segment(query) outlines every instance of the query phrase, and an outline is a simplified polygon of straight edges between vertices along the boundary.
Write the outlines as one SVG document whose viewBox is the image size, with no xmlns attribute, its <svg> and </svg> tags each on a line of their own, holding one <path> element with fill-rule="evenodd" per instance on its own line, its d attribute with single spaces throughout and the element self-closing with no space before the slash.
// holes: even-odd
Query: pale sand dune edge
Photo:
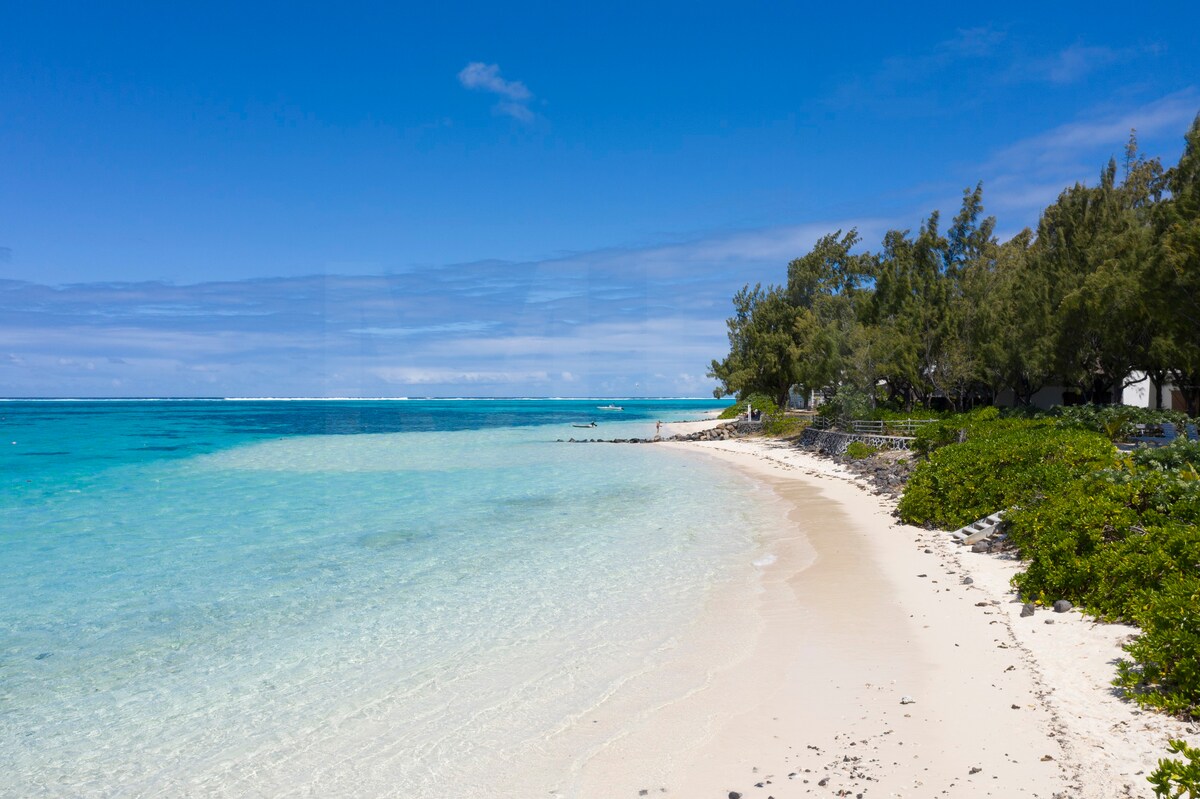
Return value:
<svg viewBox="0 0 1200 799">
<path fill-rule="evenodd" d="M 722 590 L 703 624 L 706 646 L 682 647 L 680 661 L 717 651 L 698 686 L 684 696 L 638 714 L 575 769 L 570 793 L 580 797 L 669 796 L 726 798 L 733 791 L 749 799 L 813 796 L 890 797 L 976 796 L 1089 797 L 1153 796 L 1146 778 L 1172 736 L 1198 741 L 1196 727 L 1140 710 L 1116 697 L 1109 685 L 1128 627 L 1093 623 L 1074 611 L 1058 615 L 1044 609 L 1025 619 L 1007 583 L 1018 564 L 956 547 L 945 534 L 896 524 L 890 501 L 880 498 L 834 463 L 764 438 L 666 445 L 722 459 L 771 488 L 788 518 L 775 538 L 763 541 L 756 577 Z M 737 643 L 735 656 L 722 650 L 722 629 Z"/>
</svg>

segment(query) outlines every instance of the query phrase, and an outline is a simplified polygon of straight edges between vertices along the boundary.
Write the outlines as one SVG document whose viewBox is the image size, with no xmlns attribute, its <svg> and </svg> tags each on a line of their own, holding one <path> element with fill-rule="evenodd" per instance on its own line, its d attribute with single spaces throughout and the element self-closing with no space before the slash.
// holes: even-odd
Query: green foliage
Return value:
<svg viewBox="0 0 1200 799">
<path fill-rule="evenodd" d="M 1187 415 L 1181 412 L 1166 410 L 1156 410 L 1120 405 L 1081 405 L 1079 406 L 1062 406 L 1054 408 L 1051 414 L 1064 426 L 1073 426 L 1096 431 L 1104 434 L 1114 441 L 1127 439 L 1135 435 L 1135 424 L 1151 425 L 1174 424 L 1181 433 L 1189 422 Z"/>
<path fill-rule="evenodd" d="M 721 419 L 732 419 L 745 415 L 747 406 L 750 405 L 755 412 L 762 412 L 764 416 L 781 416 L 779 407 L 771 397 L 761 393 L 754 393 L 737 401 L 737 402 L 723 410 L 719 417 Z"/>
<path fill-rule="evenodd" d="M 946 228 L 934 210 L 915 231 L 889 230 L 876 253 L 856 252 L 857 232 L 827 236 L 789 265 L 787 287 L 747 287 L 735 296 L 728 357 L 711 365 L 722 394 L 762 392 L 782 403 L 789 386 L 837 390 L 824 415 L 866 419 L 878 403 L 902 413 L 937 400 L 959 410 L 1011 390 L 1015 405 L 1027 407 L 1038 390 L 1053 383 L 1071 388 L 1087 403 L 1117 402 L 1135 370 L 1148 374 L 1159 393 L 1166 382 L 1182 390 L 1190 415 L 1200 414 L 1200 115 L 1189 129 L 1180 162 L 1168 170 L 1141 155 L 1131 135 L 1120 179 L 1115 159 L 1101 170 L 1097 184 L 1069 186 L 1041 215 L 1036 233 L 1026 229 L 1002 244 L 994 238 L 995 220 L 984 215 L 981 186 L 965 190 L 960 211 Z M 1012 538 L 1030 564 L 1015 583 L 1031 600 L 1069 599 L 1102 616 L 1132 620 L 1143 627 L 1118 680 L 1140 703 L 1195 716 L 1200 702 L 1200 576 L 1200 446 L 1183 441 L 1158 450 L 1138 450 L 1119 461 L 1110 442 L 1135 435 L 1137 424 L 1188 423 L 1179 413 L 1090 405 L 1047 414 L 990 410 L 947 416 L 918 430 L 914 450 L 926 458 L 913 473 L 899 508 L 905 521 L 955 527 L 1001 508 L 1017 508 L 1006 517 Z M 1161 766 L 1163 790 L 1179 774 Z"/>
<path fill-rule="evenodd" d="M 1027 562 L 1025 570 L 1012 580 L 1024 599 L 1044 603 L 1066 598 L 1099 617 L 1136 623 L 1142 633 L 1125 648 L 1131 659 L 1120 664 L 1116 682 L 1141 704 L 1179 715 L 1200 716 L 1200 532 L 1200 443 L 1180 439 L 1165 448 L 1141 448 L 1119 458 L 1105 435 L 1094 430 L 1122 417 L 1097 408 L 1040 418 L 1003 418 L 994 409 L 946 418 L 920 432 L 931 454 L 914 472 L 899 506 L 904 521 L 956 527 L 1001 508 L 1011 508 L 1005 520 L 1009 539 Z"/>
<path fill-rule="evenodd" d="M 879 451 L 878 448 L 870 446 L 863 442 L 859 441 L 853 441 L 847 447 L 845 453 L 850 459 L 859 460 L 869 457 Z"/>
<path fill-rule="evenodd" d="M 1200 577 L 1176 575 L 1165 582 L 1159 591 L 1147 594 L 1144 605 L 1139 608 L 1134 619 L 1141 629 L 1140 635 L 1124 648 L 1133 660 L 1119 663 L 1116 684 L 1124 688 L 1140 704 L 1174 714 L 1193 718 L 1200 715 Z M 1190 565 L 1194 571 L 1195 560 Z"/>
<path fill-rule="evenodd" d="M 1134 620 L 1150 596 L 1161 590 L 1167 580 L 1200 556 L 1200 539 L 1194 526 L 1171 518 L 1171 492 L 1161 475 L 1115 482 L 1098 475 L 1063 487 L 1057 494 L 1009 514 L 1006 525 L 1011 539 L 1029 561 L 1026 570 L 1013 580 L 1022 595 L 1031 600 L 1047 602 L 1066 597 L 1104 618 Z"/>
<path fill-rule="evenodd" d="M 733 394 L 742 395 L 764 392 L 776 402 L 785 402 L 790 388 L 796 380 L 798 347 L 795 337 L 797 321 L 797 310 L 789 303 L 783 290 L 778 287 L 757 285 L 752 289 L 747 285 L 734 296 L 735 315 L 727 320 L 730 353 L 720 361 L 712 360 L 708 376 L 720 380 L 721 386 L 713 392 L 718 397 Z"/>
<path fill-rule="evenodd" d="M 1117 681 L 1138 703 L 1180 715 L 1200 714 L 1200 577 L 1195 576 L 1200 554 L 1200 482 L 1186 457 L 1158 457 L 1139 451 L 1114 468 L 1086 475 L 1038 501 L 1009 512 L 1005 522 L 1009 536 L 1027 562 L 1025 571 L 1014 578 L 1014 584 L 1026 600 L 1048 602 L 1065 597 L 1100 617 L 1136 623 L 1142 634 L 1125 648 L 1133 660 L 1120 664 Z M 1194 444 L 1184 455 L 1196 456 Z"/>
<path fill-rule="evenodd" d="M 956 410 L 991 401 L 1002 391 L 1011 392 L 1014 404 L 1028 406 L 1038 390 L 1054 383 L 1071 389 L 1087 402 L 1117 403 L 1135 371 L 1149 375 L 1159 397 L 1165 383 L 1183 392 L 1191 415 L 1200 414 L 1200 116 L 1187 132 L 1185 149 L 1177 165 L 1169 169 L 1141 154 L 1131 135 L 1121 172 L 1115 159 L 1100 169 L 1096 183 L 1068 186 L 1040 215 L 1037 231 L 1023 230 L 1004 243 L 995 238 L 996 220 L 985 214 L 981 184 L 964 190 L 960 207 L 948 226 L 939 211 L 931 211 L 916 229 L 889 229 L 874 252 L 862 251 L 857 231 L 827 235 L 788 265 L 786 286 L 747 286 L 734 297 L 734 316 L 729 319 L 730 355 L 712 363 L 710 374 L 721 382 L 718 394 L 764 391 L 781 403 L 790 385 L 818 391 L 850 385 L 907 409 L 937 400 Z M 1128 421 L 1114 411 L 1088 419 L 1088 426 L 1111 437 L 1128 435 Z"/>
<path fill-rule="evenodd" d="M 1149 260 L 1148 285 L 1155 286 L 1147 304 L 1164 322 L 1165 327 L 1156 343 L 1159 356 L 1173 384 L 1184 387 L 1190 415 L 1200 414 L 1200 114 L 1185 135 L 1186 144 L 1179 162 L 1164 175 L 1164 184 L 1170 195 L 1152 206 L 1153 229 L 1158 240 Z"/>
<path fill-rule="evenodd" d="M 733 419 L 745 413 L 745 402 L 739 402 L 725 408 L 718 417 L 719 419 L 726 420 Z"/>
<path fill-rule="evenodd" d="M 1083 474 L 1112 464 L 1116 458 L 1110 442 L 1089 431 L 1056 429 L 1049 422 L 1032 420 L 1006 420 L 990 421 L 958 417 L 954 424 L 965 439 L 963 443 L 940 447 L 916 469 L 899 504 L 901 519 L 914 524 L 931 523 L 948 529 L 960 526 L 998 510 L 1025 504 L 1057 490 Z M 943 427 L 946 422 L 928 427 Z"/>
<path fill-rule="evenodd" d="M 820 406 L 819 412 L 821 416 L 832 419 L 867 419 L 871 412 L 871 398 L 864 392 L 851 384 L 846 384 L 839 387 L 834 394 Z"/>
<path fill-rule="evenodd" d="M 895 421 L 937 419 L 947 418 L 951 413 L 926 409 L 920 407 L 909 410 L 895 409 L 878 406 L 866 416 L 861 418 L 874 420 Z"/>
<path fill-rule="evenodd" d="M 1141 447 L 1131 452 L 1131 458 L 1134 464 L 1141 467 L 1155 469 L 1162 471 L 1177 471 L 1184 474 L 1190 473 L 1194 479 L 1200 465 L 1200 442 L 1195 442 L 1182 438 L 1177 438 L 1167 446 L 1159 447 Z"/>
<path fill-rule="evenodd" d="M 766 435 L 785 438 L 797 435 L 805 429 L 809 424 L 808 420 L 793 416 L 778 415 L 765 417 L 763 431 Z"/>
<path fill-rule="evenodd" d="M 1152 784 L 1156 797 L 1200 799 L 1200 748 L 1189 747 L 1183 739 L 1171 739 L 1168 746 L 1169 752 L 1173 754 L 1182 754 L 1187 762 L 1169 758 L 1160 759 L 1157 768 L 1147 779 Z"/>
<path fill-rule="evenodd" d="M 950 444 L 963 442 L 971 438 L 981 436 L 995 436 L 1006 430 L 1040 427 L 1047 427 L 1051 424 L 1044 420 L 1028 417 L 1022 414 L 1001 418 L 999 409 L 992 407 L 984 407 L 966 414 L 957 414 L 944 417 L 936 423 L 923 426 L 916 431 L 913 448 L 917 453 L 927 456 L 939 449 Z"/>
<path fill-rule="evenodd" d="M 1000 418 L 1000 413 L 999 409 L 993 406 L 988 406 L 977 409 L 968 414 L 968 418 L 973 422 L 977 424 L 995 421 Z"/>
</svg>

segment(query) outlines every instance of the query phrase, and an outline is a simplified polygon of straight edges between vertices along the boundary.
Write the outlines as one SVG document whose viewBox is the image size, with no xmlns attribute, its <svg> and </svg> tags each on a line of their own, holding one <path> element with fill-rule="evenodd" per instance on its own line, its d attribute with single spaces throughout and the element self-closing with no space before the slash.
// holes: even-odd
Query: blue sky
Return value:
<svg viewBox="0 0 1200 799">
<path fill-rule="evenodd" d="M 141 396 L 708 395 L 707 363 L 723 355 L 730 295 L 744 283 L 781 281 L 787 264 L 823 233 L 856 225 L 872 248 L 888 227 L 915 228 L 932 209 L 953 213 L 964 188 L 980 180 L 1002 236 L 1036 223 L 1038 212 L 1072 181 L 1092 181 L 1135 127 L 1144 150 L 1172 165 L 1200 102 L 1200 11 L 1194 3 L 991 5 L 979 12 L 959 3 L 859 7 L 782 3 L 164 4 L 5 3 L 0 58 L 0 396 Z"/>
</svg>

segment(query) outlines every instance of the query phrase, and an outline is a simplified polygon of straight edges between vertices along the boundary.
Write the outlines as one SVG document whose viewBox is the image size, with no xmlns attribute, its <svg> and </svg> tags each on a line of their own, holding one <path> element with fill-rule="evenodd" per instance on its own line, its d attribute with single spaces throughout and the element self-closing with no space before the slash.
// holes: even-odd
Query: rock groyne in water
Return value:
<svg viewBox="0 0 1200 799">
<path fill-rule="evenodd" d="M 557 439 L 562 443 L 608 443 L 629 444 L 652 443 L 663 441 L 685 442 L 690 441 L 715 441 L 739 438 L 753 432 L 760 432 L 762 423 L 742 422 L 730 422 L 692 433 L 666 437 L 601 439 L 597 438 L 583 439 Z"/>
</svg>

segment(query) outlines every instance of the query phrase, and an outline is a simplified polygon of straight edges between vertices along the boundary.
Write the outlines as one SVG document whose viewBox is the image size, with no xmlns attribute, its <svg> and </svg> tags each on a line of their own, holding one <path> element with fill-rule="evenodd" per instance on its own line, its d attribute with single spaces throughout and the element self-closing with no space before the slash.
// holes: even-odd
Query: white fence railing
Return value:
<svg viewBox="0 0 1200 799">
<path fill-rule="evenodd" d="M 917 429 L 924 425 L 937 422 L 937 419 L 872 420 L 831 419 L 818 416 L 813 421 L 811 426 L 816 429 L 835 429 L 862 434 L 889 435 L 913 435 Z"/>
</svg>

